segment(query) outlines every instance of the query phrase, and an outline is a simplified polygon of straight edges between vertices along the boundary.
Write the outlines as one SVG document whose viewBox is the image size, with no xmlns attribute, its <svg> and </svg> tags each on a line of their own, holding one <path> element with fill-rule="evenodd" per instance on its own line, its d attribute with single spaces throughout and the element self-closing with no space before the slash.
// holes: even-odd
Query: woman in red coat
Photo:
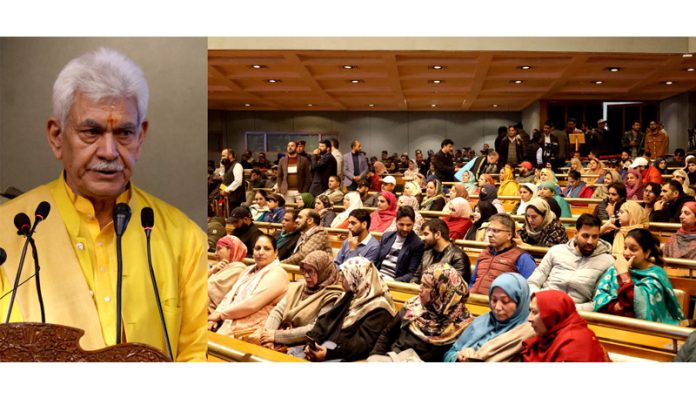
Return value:
<svg viewBox="0 0 696 398">
<path fill-rule="evenodd" d="M 471 215 L 471 208 L 469 203 L 466 199 L 459 197 L 453 199 L 448 203 L 447 208 L 450 214 L 443 218 L 448 227 L 450 240 L 464 239 L 464 238 L 472 224 L 470 217 Z"/>
<path fill-rule="evenodd" d="M 537 336 L 524 341 L 522 354 L 524 362 L 610 362 L 609 358 L 594 333 L 587 327 L 587 323 L 576 310 L 574 301 L 564 292 L 553 290 L 535 292 L 531 298 L 529 320 Z"/>
</svg>

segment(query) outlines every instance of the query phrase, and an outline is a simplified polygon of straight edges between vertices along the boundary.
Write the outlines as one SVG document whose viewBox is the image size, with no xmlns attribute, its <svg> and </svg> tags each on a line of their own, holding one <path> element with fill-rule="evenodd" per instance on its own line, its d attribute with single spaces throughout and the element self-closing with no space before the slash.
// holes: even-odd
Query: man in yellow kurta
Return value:
<svg viewBox="0 0 696 398">
<path fill-rule="evenodd" d="M 174 357 L 178 361 L 204 361 L 207 347 L 206 239 L 202 230 L 182 212 L 134 186 L 130 180 L 148 130 L 147 112 L 148 88 L 142 70 L 128 58 L 112 50 L 101 49 L 72 60 L 61 72 L 54 85 L 53 115 L 47 122 L 47 138 L 54 155 L 62 161 L 64 170 L 58 178 L 0 206 L 0 246 L 8 252 L 8 259 L 0 271 L 0 296 L 11 291 L 24 239 L 17 235 L 12 221 L 15 214 L 22 212 L 32 215 L 39 201 L 51 203 L 51 214 L 38 226 L 35 236 L 41 268 L 41 284 L 47 322 L 77 327 L 86 331 L 80 343 L 83 348 L 91 350 L 116 344 L 116 254 L 112 212 L 116 203 L 127 203 L 132 211 L 132 219 L 122 239 L 123 255 L 122 335 L 125 342 L 138 342 L 148 344 L 166 353 L 166 347 L 148 267 L 145 235 L 140 225 L 140 212 L 145 207 L 153 208 L 155 223 L 152 233 L 152 260 Z M 33 278 L 19 288 L 10 321 L 39 322 L 41 316 Z M 27 256 L 21 278 L 22 282 L 34 273 L 32 256 Z M 5 321 L 9 300 L 0 298 L 0 322 Z"/>
</svg>

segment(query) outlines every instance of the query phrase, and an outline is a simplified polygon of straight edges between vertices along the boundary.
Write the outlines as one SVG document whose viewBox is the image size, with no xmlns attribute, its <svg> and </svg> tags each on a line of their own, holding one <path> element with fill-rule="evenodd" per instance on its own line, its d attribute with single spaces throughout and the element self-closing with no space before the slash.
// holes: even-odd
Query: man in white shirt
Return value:
<svg viewBox="0 0 696 398">
<path fill-rule="evenodd" d="M 221 163 L 225 166 L 225 171 L 222 182 L 225 186 L 225 188 L 221 190 L 221 194 L 228 198 L 229 209 L 233 209 L 239 206 L 246 201 L 245 193 L 245 189 L 243 177 L 243 167 L 236 159 L 235 152 L 228 148 L 222 150 Z"/>
</svg>

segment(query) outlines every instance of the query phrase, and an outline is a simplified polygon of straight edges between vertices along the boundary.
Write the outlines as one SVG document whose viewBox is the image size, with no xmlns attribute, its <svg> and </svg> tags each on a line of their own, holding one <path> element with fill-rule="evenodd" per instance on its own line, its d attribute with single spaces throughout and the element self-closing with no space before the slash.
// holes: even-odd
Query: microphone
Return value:
<svg viewBox="0 0 696 398">
<path fill-rule="evenodd" d="M 29 234 L 33 234 L 37 226 L 40 222 L 45 220 L 50 212 L 51 207 L 49 203 L 45 201 L 39 203 L 35 212 L 35 220 L 33 225 Z"/>
<path fill-rule="evenodd" d="M 169 356 L 173 361 L 174 359 L 166 323 L 164 318 L 162 306 L 154 272 L 151 255 L 151 243 L 150 238 L 153 226 L 154 226 L 154 214 L 153 209 L 149 207 L 146 207 L 141 210 L 141 223 L 146 235 L 147 243 L 147 257 L 149 270 L 159 312 L 160 320 L 162 325 L 165 341 Z"/>
<path fill-rule="evenodd" d="M 18 235 L 23 235 L 28 237 L 31 232 L 31 222 L 28 215 L 24 212 L 17 214 L 14 218 L 14 223 L 18 231 Z"/>
<path fill-rule="evenodd" d="M 122 248 L 122 237 L 126 229 L 131 216 L 131 209 L 126 203 L 119 203 L 114 207 L 113 214 L 113 222 L 116 235 L 117 269 L 116 316 L 116 344 L 121 344 L 122 340 L 122 287 L 123 271 Z"/>
<path fill-rule="evenodd" d="M 0 266 L 2 266 L 7 259 L 7 255 L 6 251 L 2 248 L 0 248 Z"/>
</svg>

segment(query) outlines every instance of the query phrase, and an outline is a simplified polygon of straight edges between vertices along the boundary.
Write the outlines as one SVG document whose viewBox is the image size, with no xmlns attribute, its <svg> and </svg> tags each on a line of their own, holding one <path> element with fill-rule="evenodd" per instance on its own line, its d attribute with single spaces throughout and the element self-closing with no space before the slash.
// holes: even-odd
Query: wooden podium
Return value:
<svg viewBox="0 0 696 398">
<path fill-rule="evenodd" d="M 79 344 L 79 340 L 85 332 L 76 328 L 60 325 L 41 323 L 7 323 L 0 325 L 0 362 L 172 362 L 167 356 L 158 350 L 148 345 L 140 343 L 129 343 L 112 346 L 93 351 L 84 351 Z"/>
</svg>

